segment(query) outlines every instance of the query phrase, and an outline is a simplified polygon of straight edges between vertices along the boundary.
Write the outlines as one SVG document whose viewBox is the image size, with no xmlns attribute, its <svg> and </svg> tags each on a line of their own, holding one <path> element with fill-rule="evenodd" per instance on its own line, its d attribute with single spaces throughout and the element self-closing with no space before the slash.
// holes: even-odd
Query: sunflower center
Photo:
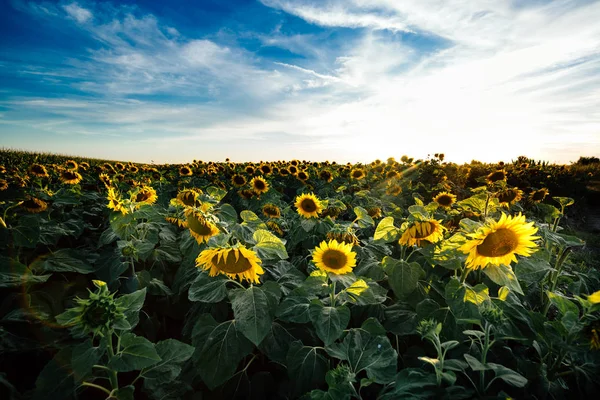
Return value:
<svg viewBox="0 0 600 400">
<path fill-rule="evenodd" d="M 303 200 L 302 199 L 301 206 L 302 210 L 303 210 L 306 212 L 315 212 L 317 208 L 316 204 L 313 199 L 308 198 Z"/>
<path fill-rule="evenodd" d="M 450 206 L 452 203 L 453 198 L 447 195 L 442 195 L 437 198 L 437 203 L 443 206 Z"/>
<path fill-rule="evenodd" d="M 325 266 L 331 269 L 337 270 L 342 268 L 346 265 L 348 260 L 346 254 L 341 251 L 334 249 L 328 249 L 323 253 L 322 257 L 322 261 Z"/>
<path fill-rule="evenodd" d="M 260 180 L 256 180 L 254 183 L 254 187 L 259 190 L 263 190 L 265 188 L 265 184 L 264 182 Z"/>
<path fill-rule="evenodd" d="M 513 190 L 508 190 L 510 191 L 501 192 L 498 196 L 499 201 L 502 203 L 509 203 L 516 199 L 518 193 L 517 192 Z"/>
<path fill-rule="evenodd" d="M 152 195 L 148 192 L 141 192 L 137 194 L 136 198 L 136 202 L 144 202 L 148 200 L 151 196 Z"/>
<path fill-rule="evenodd" d="M 489 234 L 481 244 L 477 246 L 477 253 L 486 257 L 501 257 L 515 250 L 518 245 L 518 237 L 512 230 L 506 229 L 498 229 L 497 231 Z"/>
<path fill-rule="evenodd" d="M 228 250 L 227 254 L 223 257 L 219 257 L 218 255 L 213 256 L 212 261 L 213 265 L 221 271 L 232 274 L 237 273 L 241 273 L 252 269 L 252 265 L 248 259 L 240 252 L 237 261 L 234 252 L 236 250 Z"/>
<path fill-rule="evenodd" d="M 416 224 L 415 227 L 415 233 L 414 238 L 417 239 L 421 239 L 425 238 L 429 236 L 433 233 L 435 229 L 435 225 L 432 223 L 427 221 L 425 222 L 421 222 Z"/>
<path fill-rule="evenodd" d="M 78 178 L 76 174 L 72 172 L 67 171 L 63 173 L 63 177 L 70 180 Z"/>
<path fill-rule="evenodd" d="M 195 196 L 193 192 L 185 192 L 180 194 L 180 198 L 181 202 L 187 206 L 193 206 L 195 203 Z"/>
</svg>

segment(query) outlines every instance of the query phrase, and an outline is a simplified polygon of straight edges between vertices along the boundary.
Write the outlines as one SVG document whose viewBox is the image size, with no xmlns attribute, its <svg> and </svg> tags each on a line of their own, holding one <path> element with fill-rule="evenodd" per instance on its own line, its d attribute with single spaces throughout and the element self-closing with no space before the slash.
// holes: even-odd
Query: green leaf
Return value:
<svg viewBox="0 0 600 400">
<path fill-rule="evenodd" d="M 16 228 L 11 229 L 14 243 L 16 246 L 30 248 L 35 248 L 40 240 L 40 218 L 36 215 L 25 215 L 19 219 L 19 224 Z"/>
<path fill-rule="evenodd" d="M 266 230 L 259 229 L 254 232 L 253 238 L 256 243 L 253 249 L 256 250 L 260 258 L 264 260 L 277 259 L 287 259 L 288 255 L 283 241 L 272 233 Z"/>
<path fill-rule="evenodd" d="M 70 398 L 74 390 L 74 380 L 73 378 L 74 372 L 70 365 L 72 358 L 72 348 L 66 347 L 61 350 L 47 363 L 38 376 L 35 383 L 36 388 L 33 397 L 34 400 L 44 400 L 48 399 L 48 394 L 50 393 L 57 398 L 66 399 Z"/>
<path fill-rule="evenodd" d="M 0 288 L 12 287 L 16 287 L 27 284 L 44 283 L 50 278 L 51 274 L 41 275 L 34 275 L 32 271 L 26 266 L 13 259 L 4 256 L 0 256 Z"/>
<path fill-rule="evenodd" d="M 242 333 L 237 330 L 235 321 L 227 321 L 217 325 L 212 326 L 209 321 L 199 320 L 207 328 L 201 329 L 195 337 L 195 341 L 202 344 L 200 350 L 197 346 L 194 356 L 194 362 L 203 380 L 211 391 L 228 380 L 233 376 L 240 361 L 251 352 L 253 348 L 252 344 Z"/>
<path fill-rule="evenodd" d="M 97 364 L 106 351 L 106 347 L 104 341 L 101 342 L 100 346 L 94 347 L 92 342 L 89 338 L 87 341 L 78 345 L 73 348 L 71 363 L 73 370 L 73 375 L 76 382 L 81 382 L 89 376 L 91 375 L 93 365 Z"/>
<path fill-rule="evenodd" d="M 418 205 L 412 205 L 408 207 L 408 211 L 411 215 L 413 217 L 418 220 L 422 220 L 429 219 L 430 215 L 422 204 L 421 205 L 417 204 Z"/>
<path fill-rule="evenodd" d="M 515 266 L 515 272 L 518 278 L 527 286 L 534 284 L 538 284 L 552 268 L 548 261 L 534 257 L 521 258 Z"/>
<path fill-rule="evenodd" d="M 357 216 L 356 222 L 360 228 L 367 228 L 375 225 L 373 218 L 369 216 L 367 210 L 359 206 L 356 207 L 354 207 L 354 211 Z"/>
<path fill-rule="evenodd" d="M 393 390 L 386 393 L 381 397 L 381 400 L 412 399 L 425 399 L 436 398 L 435 394 L 432 390 L 436 385 L 436 379 L 435 375 L 426 373 L 422 369 L 410 368 L 404 368 L 396 377 L 395 384 Z"/>
<path fill-rule="evenodd" d="M 574 204 L 575 200 L 571 198 L 567 197 L 560 197 L 555 196 L 551 198 L 561 205 L 561 207 L 566 207 Z"/>
<path fill-rule="evenodd" d="M 125 309 L 124 313 L 127 321 L 131 327 L 124 329 L 132 329 L 138 324 L 139 320 L 139 313 L 142 308 L 144 304 L 146 293 L 146 288 L 122 296 L 116 299 L 116 305 Z"/>
<path fill-rule="evenodd" d="M 119 400 L 134 400 L 135 386 L 131 385 L 123 387 L 121 387 L 116 390 L 111 396 L 111 398 L 113 397 Z"/>
<path fill-rule="evenodd" d="M 340 337 L 350 321 L 350 311 L 346 306 L 334 307 L 326 307 L 322 305 L 320 301 L 316 300 L 309 307 L 309 316 L 312 323 L 315 328 L 318 337 L 324 342 L 326 346 L 332 343 Z"/>
<path fill-rule="evenodd" d="M 382 261 L 385 272 L 388 275 L 389 283 L 395 294 L 400 298 L 405 298 L 413 292 L 417 288 L 417 284 L 420 277 L 424 272 L 421 266 L 417 263 L 408 263 L 402 260 L 397 260 L 391 257 L 387 256 Z"/>
<path fill-rule="evenodd" d="M 156 350 L 153 343 L 143 337 L 137 336 L 128 332 L 122 334 L 120 344 L 121 350 L 110 360 L 108 367 L 118 372 L 125 372 L 139 370 L 157 364 L 161 359 Z"/>
<path fill-rule="evenodd" d="M 259 287 L 251 286 L 250 288 L 237 290 L 231 292 L 231 301 L 237 329 L 253 343 L 258 346 L 268 333 L 271 328 L 271 324 L 273 317 L 269 310 L 269 302 L 266 294 Z"/>
<path fill-rule="evenodd" d="M 579 315 L 579 309 L 576 304 L 560 294 L 547 291 L 546 293 L 552 304 L 554 304 L 560 311 L 561 315 L 565 315 L 569 312 L 576 314 L 574 315 Z"/>
<path fill-rule="evenodd" d="M 220 217 L 219 218 L 231 224 L 235 224 L 238 220 L 238 216 L 236 211 L 235 208 L 230 205 L 225 203 L 226 204 L 221 204 L 219 207 L 219 212 L 216 214 Z"/>
<path fill-rule="evenodd" d="M 497 266 L 493 265 L 489 265 L 481 270 L 486 274 L 486 276 L 489 278 L 495 283 L 501 286 L 507 286 L 510 290 L 522 295 L 524 294 L 519 283 L 517 278 L 515 274 L 510 266 L 503 265 Z"/>
<path fill-rule="evenodd" d="M 279 304 L 276 315 L 280 320 L 288 322 L 299 323 L 305 323 L 310 321 L 309 312 L 310 301 L 307 297 L 299 296 L 288 296 Z"/>
<path fill-rule="evenodd" d="M 44 271 L 63 272 L 75 272 L 83 274 L 88 274 L 94 271 L 93 267 L 86 261 L 86 256 L 83 252 L 73 249 L 61 249 L 47 256 L 44 256 L 35 261 L 31 265 L 32 269 L 39 269 Z"/>
<path fill-rule="evenodd" d="M 310 390 L 318 387 L 325 383 L 325 376 L 328 369 L 328 363 L 325 357 L 319 353 L 317 348 L 313 347 L 303 346 L 300 340 L 292 343 L 286 358 L 286 362 L 288 369 L 288 376 L 291 380 L 292 390 L 295 395 L 294 398 L 298 397 L 297 395 L 305 393 Z"/>
<path fill-rule="evenodd" d="M 181 372 L 182 364 L 186 361 L 193 355 L 195 348 L 189 345 L 174 339 L 168 339 L 157 343 L 155 347 L 157 353 L 162 360 L 158 363 L 142 370 L 142 374 L 146 380 L 150 379 L 165 383 L 175 380 Z"/>
<path fill-rule="evenodd" d="M 348 362 L 351 370 L 356 374 L 364 370 L 366 371 L 369 378 L 378 383 L 386 384 L 392 381 L 397 371 L 397 353 L 392 347 L 387 337 L 382 335 L 374 335 L 362 329 L 351 329 L 344 339 L 342 343 L 335 343 L 326 347 L 327 353 L 331 356 Z"/>
<path fill-rule="evenodd" d="M 225 276 L 221 275 L 211 277 L 205 272 L 200 272 L 189 288 L 188 297 L 190 301 L 197 301 L 207 303 L 217 303 L 226 298 L 227 292 L 226 284 L 228 280 Z"/>
<path fill-rule="evenodd" d="M 259 345 L 259 350 L 271 360 L 279 363 L 285 365 L 288 352 L 291 344 L 295 339 L 280 323 L 273 322 L 267 335 Z"/>
<path fill-rule="evenodd" d="M 517 372 L 502 365 L 493 363 L 486 363 L 495 373 L 495 378 L 501 379 L 510 385 L 521 388 L 526 386 L 528 380 Z"/>
<path fill-rule="evenodd" d="M 490 368 L 481 363 L 479 360 L 469 354 L 463 354 L 463 356 L 473 371 L 482 371 L 489 370 Z"/>
<path fill-rule="evenodd" d="M 254 230 L 260 229 L 267 230 L 267 226 L 256 214 L 251 211 L 247 210 L 243 210 L 240 214 L 243 221 L 241 225 L 250 227 Z"/>
<path fill-rule="evenodd" d="M 399 235 L 399 231 L 394 225 L 394 217 L 385 217 L 378 224 L 374 234 L 374 240 L 380 240 L 387 243 L 397 240 Z"/>
</svg>

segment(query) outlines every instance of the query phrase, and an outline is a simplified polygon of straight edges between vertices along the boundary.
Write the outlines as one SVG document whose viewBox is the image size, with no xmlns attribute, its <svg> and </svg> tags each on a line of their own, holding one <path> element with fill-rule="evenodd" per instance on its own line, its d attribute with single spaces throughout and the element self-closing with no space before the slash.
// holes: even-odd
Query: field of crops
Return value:
<svg viewBox="0 0 600 400">
<path fill-rule="evenodd" d="M 54 155 L 1 151 L 0 156 L 0 398 L 5 399 L 353 399 L 569 399 L 594 397 L 600 386 L 600 274 L 596 232 L 590 226 L 600 180 L 600 164 L 591 158 L 569 166 L 551 165 L 522 157 L 510 163 L 459 165 L 445 162 L 442 153 L 421 161 L 405 157 L 363 164 L 298 161 L 246 163 L 196 161 L 183 165 L 143 165 L 126 162 L 73 159 Z"/>
</svg>

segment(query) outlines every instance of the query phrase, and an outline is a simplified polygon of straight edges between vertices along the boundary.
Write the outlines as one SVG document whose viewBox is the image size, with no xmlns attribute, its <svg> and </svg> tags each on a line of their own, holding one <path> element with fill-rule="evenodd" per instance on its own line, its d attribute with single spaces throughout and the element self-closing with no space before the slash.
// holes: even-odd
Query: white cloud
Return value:
<svg viewBox="0 0 600 400">
<path fill-rule="evenodd" d="M 93 14 L 88 10 L 79 6 L 77 3 L 73 3 L 63 6 L 63 8 L 69 16 L 79 23 L 83 24 L 87 22 L 93 18 Z"/>
</svg>

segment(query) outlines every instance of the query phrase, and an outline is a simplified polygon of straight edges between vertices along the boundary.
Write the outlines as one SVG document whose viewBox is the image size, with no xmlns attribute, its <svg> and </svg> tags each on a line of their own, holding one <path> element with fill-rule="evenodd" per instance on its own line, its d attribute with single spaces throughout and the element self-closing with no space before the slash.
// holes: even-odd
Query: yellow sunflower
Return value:
<svg viewBox="0 0 600 400">
<path fill-rule="evenodd" d="M 449 208 L 454 204 L 456 200 L 456 196 L 453 194 L 446 192 L 441 192 L 433 199 L 439 206 L 445 208 Z"/>
<path fill-rule="evenodd" d="M 542 188 L 531 193 L 530 198 L 533 202 L 537 203 L 542 202 L 549 193 L 549 192 L 546 188 Z"/>
<path fill-rule="evenodd" d="M 414 245 L 421 246 L 422 244 L 435 243 L 442 240 L 445 228 L 441 225 L 441 221 L 431 219 L 426 221 L 413 221 L 410 225 L 404 232 L 399 240 L 399 245 L 412 246 Z"/>
<path fill-rule="evenodd" d="M 280 208 L 273 204 L 268 203 L 270 204 L 265 204 L 262 209 L 263 214 L 267 217 L 270 218 L 280 218 L 281 216 L 281 212 Z"/>
<path fill-rule="evenodd" d="M 45 178 L 43 177 L 48 177 L 48 173 L 46 167 L 40 164 L 33 164 L 30 168 L 30 173 L 34 175 L 35 176 Z"/>
<path fill-rule="evenodd" d="M 312 256 L 312 260 L 316 267 L 324 271 L 339 275 L 345 274 L 351 272 L 356 265 L 356 253 L 352 251 L 352 245 L 347 243 L 340 243 L 335 240 L 331 240 L 328 242 L 324 241 L 314 249 Z"/>
<path fill-rule="evenodd" d="M 184 189 L 179 191 L 175 199 L 175 202 L 181 205 L 186 206 L 196 206 L 197 202 L 196 200 L 200 193 L 194 189 Z"/>
<path fill-rule="evenodd" d="M 208 241 L 211 237 L 216 235 L 220 232 L 217 226 L 202 216 L 202 214 L 196 211 L 191 208 L 187 208 L 185 212 L 186 221 L 186 225 L 190 231 L 190 233 L 196 240 L 200 244 Z"/>
<path fill-rule="evenodd" d="M 369 216 L 375 219 L 383 217 L 382 216 L 382 211 L 380 207 L 371 207 L 366 209 Z"/>
<path fill-rule="evenodd" d="M 267 225 L 271 231 L 272 231 L 279 236 L 282 237 L 284 236 L 284 233 L 280 225 L 278 225 L 275 221 L 269 220 L 271 221 L 267 221 Z"/>
<path fill-rule="evenodd" d="M 66 163 L 67 168 L 70 170 L 77 170 L 78 168 L 78 163 L 73 160 L 68 160 Z"/>
<path fill-rule="evenodd" d="M 77 172 L 73 170 L 64 170 L 66 171 L 62 171 L 60 177 L 62 182 L 66 184 L 72 184 L 70 185 L 78 184 L 82 179 L 82 175 Z"/>
<path fill-rule="evenodd" d="M 325 169 L 319 172 L 319 178 L 325 181 L 326 182 L 330 182 L 333 180 L 333 176 L 331 172 L 329 170 Z"/>
<path fill-rule="evenodd" d="M 505 206 L 507 207 L 516 202 L 522 199 L 523 192 L 516 188 L 510 188 L 512 189 L 507 189 L 500 192 L 496 194 L 496 198 L 497 197 L 501 206 Z"/>
<path fill-rule="evenodd" d="M 22 207 L 26 210 L 31 213 L 40 213 L 46 210 L 48 206 L 46 202 L 40 199 L 31 197 L 33 198 L 28 199 L 21 203 L 21 207 Z"/>
<path fill-rule="evenodd" d="M 105 187 L 109 188 L 112 184 L 111 178 L 106 174 L 102 173 L 99 176 L 99 180 L 103 183 Z"/>
<path fill-rule="evenodd" d="M 258 176 L 253 178 L 250 182 L 252 189 L 255 193 L 259 195 L 263 193 L 266 193 L 269 189 L 269 184 L 262 177 Z"/>
<path fill-rule="evenodd" d="M 360 168 L 356 168 L 352 170 L 350 175 L 353 179 L 360 180 L 364 178 L 365 176 L 364 170 Z"/>
<path fill-rule="evenodd" d="M 231 181 L 233 185 L 237 187 L 241 187 L 245 185 L 246 183 L 246 178 L 242 175 L 236 174 L 232 176 Z"/>
<path fill-rule="evenodd" d="M 514 217 L 502 213 L 502 215 L 499 221 L 491 221 L 479 229 L 475 234 L 471 235 L 471 240 L 459 248 L 463 253 L 468 254 L 466 262 L 466 267 L 472 269 L 484 268 L 489 265 L 509 265 L 513 262 L 517 262 L 516 255 L 529 256 L 534 252 L 537 246 L 533 241 L 540 238 L 533 235 L 538 231 L 533 222 L 527 223 L 525 216 L 520 214 Z"/>
<path fill-rule="evenodd" d="M 4 190 L 8 189 L 9 184 L 8 183 L 5 179 L 0 179 L 0 191 L 4 191 Z"/>
<path fill-rule="evenodd" d="M 259 277 L 265 272 L 261 266 L 262 261 L 254 251 L 249 249 L 242 245 L 239 245 L 235 248 L 211 248 L 203 250 L 196 259 L 196 266 L 205 270 L 209 271 L 209 276 L 216 276 L 222 273 L 232 279 L 236 278 L 241 281 L 246 280 L 256 284 L 260 284 Z"/>
<path fill-rule="evenodd" d="M 506 172 L 503 170 L 498 170 L 491 173 L 487 176 L 487 180 L 489 184 L 499 181 L 506 180 L 507 178 Z"/>
<path fill-rule="evenodd" d="M 143 204 L 147 204 L 150 205 L 156 202 L 158 197 L 154 188 L 145 185 L 136 189 L 131 195 L 131 201 L 139 204 L 136 206 L 138 207 Z"/>
<path fill-rule="evenodd" d="M 111 209 L 117 212 L 121 212 L 121 214 L 126 215 L 128 212 L 120 198 L 120 196 L 116 193 L 114 188 L 110 187 L 112 188 L 108 188 L 107 199 L 109 202 L 107 206 L 107 208 Z"/>
<path fill-rule="evenodd" d="M 314 194 L 310 193 L 311 194 L 303 194 L 296 197 L 295 201 L 295 205 L 299 214 L 305 218 L 317 218 L 322 211 L 323 207 L 320 201 Z"/>
<path fill-rule="evenodd" d="M 187 166 L 182 166 L 179 170 L 180 177 L 181 176 L 189 176 L 193 175 L 193 173 L 191 169 Z"/>
<path fill-rule="evenodd" d="M 389 182 L 387 187 L 386 188 L 386 194 L 392 196 L 398 196 L 402 191 L 402 187 L 394 183 L 390 182 Z"/>
<path fill-rule="evenodd" d="M 309 176 L 305 171 L 301 171 L 295 176 L 301 181 L 306 182 L 308 180 Z"/>
</svg>

